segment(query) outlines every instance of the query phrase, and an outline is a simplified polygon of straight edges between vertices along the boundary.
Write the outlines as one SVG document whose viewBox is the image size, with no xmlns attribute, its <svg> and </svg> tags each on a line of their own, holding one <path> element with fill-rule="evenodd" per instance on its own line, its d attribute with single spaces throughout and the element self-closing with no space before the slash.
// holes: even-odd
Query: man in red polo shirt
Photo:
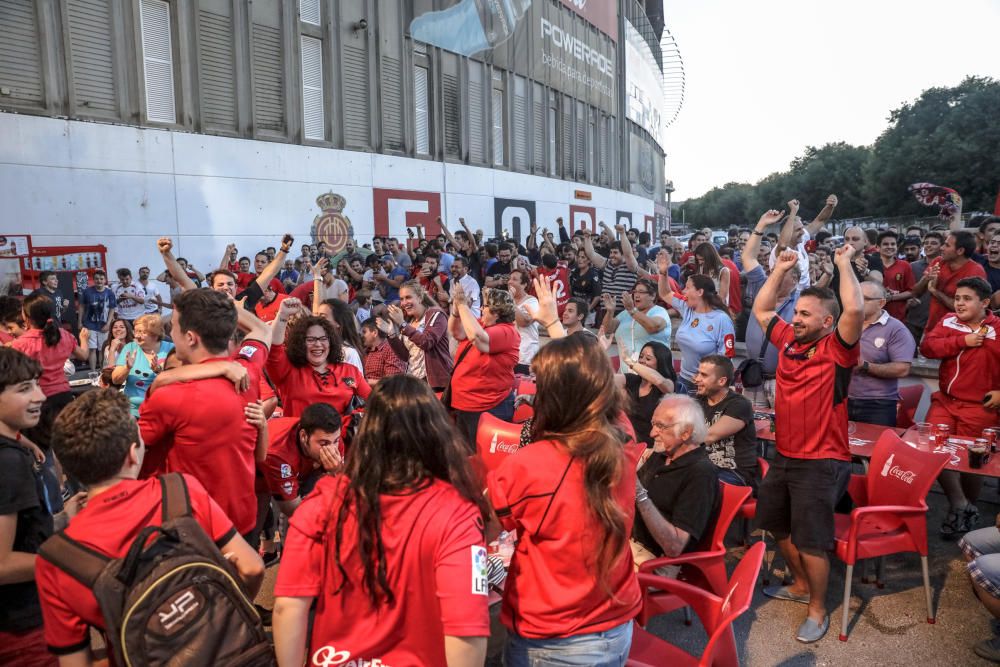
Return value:
<svg viewBox="0 0 1000 667">
<path fill-rule="evenodd" d="M 324 472 L 331 473 L 337 471 L 342 464 L 341 417 L 333 407 L 326 403 L 315 403 L 305 409 L 300 418 L 283 417 L 270 420 L 268 424 L 269 443 L 264 472 L 268 488 L 279 508 L 285 515 L 290 517 Z"/>
<path fill-rule="evenodd" d="M 269 323 L 276 318 L 281 302 L 289 297 L 284 292 L 281 282 L 273 278 L 263 292 L 263 297 L 255 304 L 254 311 L 258 318 L 267 323 Z"/>
<path fill-rule="evenodd" d="M 983 278 L 967 278 L 958 282 L 953 299 L 954 314 L 947 315 L 932 329 L 927 330 L 920 347 L 921 353 L 928 358 L 941 360 L 939 371 L 939 390 L 932 395 L 926 419 L 930 424 L 948 424 L 953 434 L 977 438 L 984 428 L 996 426 L 998 419 L 992 391 L 1000 387 L 1000 321 L 989 309 L 992 290 L 990 284 Z M 979 475 L 946 470 L 938 478 L 949 500 L 951 510 L 939 529 L 943 538 L 957 538 L 978 526 L 979 512 L 975 504 L 981 490 L 983 478 Z"/>
<path fill-rule="evenodd" d="M 830 624 L 825 605 L 829 571 L 829 551 L 834 548 L 834 507 L 847 488 L 851 469 L 848 441 L 848 386 L 859 357 L 859 341 L 863 326 L 863 295 L 851 263 L 856 249 L 849 244 L 837 249 L 835 260 L 842 276 L 839 285 L 843 314 L 831 289 L 810 286 L 798 298 L 791 325 L 775 313 L 777 292 L 786 274 L 799 261 L 796 251 L 783 251 L 753 304 L 753 315 L 778 351 L 775 406 L 777 455 L 760 488 L 757 513 L 758 525 L 774 534 L 782 553 L 794 575 L 793 584 L 764 589 L 769 597 L 808 604 L 808 613 L 795 638 L 807 644 L 822 639 Z"/>
<path fill-rule="evenodd" d="M 880 233 L 878 237 L 878 245 L 880 258 L 883 266 L 883 284 L 887 292 L 885 310 L 891 316 L 901 321 L 905 320 L 907 302 L 911 296 L 911 291 L 915 282 L 909 262 L 898 258 L 898 245 L 896 232 L 888 230 Z"/>
<path fill-rule="evenodd" d="M 948 235 L 939 258 L 928 266 L 920 281 L 915 284 L 912 290 L 912 296 L 919 297 L 928 291 L 931 295 L 929 314 L 924 332 L 930 332 L 946 315 L 954 310 L 953 298 L 959 281 L 965 278 L 976 277 L 986 278 L 986 273 L 982 266 L 971 259 L 976 249 L 975 235 L 967 231 L 953 231 Z"/>
<path fill-rule="evenodd" d="M 54 425 L 51 443 L 65 471 L 88 488 L 87 506 L 75 516 L 64 532 L 69 538 L 108 558 L 123 558 L 142 529 L 162 523 L 162 494 L 160 479 L 137 479 L 146 450 L 135 423 L 130 416 L 128 400 L 112 389 L 85 393 L 61 412 Z M 90 627 L 106 631 L 105 621 L 93 592 L 74 578 L 43 558 L 36 558 L 35 570 L 44 621 L 44 635 L 50 651 L 60 656 L 60 664 L 91 664 Z M 263 580 L 264 568 L 260 557 L 237 532 L 229 518 L 196 478 L 184 474 L 192 515 L 236 569 L 252 600 Z"/>
<path fill-rule="evenodd" d="M 260 382 L 270 343 L 270 328 L 245 310 L 236 308 L 231 298 L 223 292 L 202 288 L 183 292 L 174 299 L 171 335 L 180 360 L 186 364 L 196 364 L 223 359 L 235 361 L 246 367 L 249 374 L 249 390 L 238 394 L 230 381 L 220 377 L 168 385 L 147 396 L 140 409 L 139 423 L 143 438 L 150 449 L 150 456 L 143 468 L 143 479 L 162 472 L 184 472 L 197 478 L 226 512 L 242 535 L 250 535 L 255 527 L 257 506 L 254 490 L 255 448 L 258 431 L 244 418 L 244 406 L 258 399 Z M 237 326 L 237 316 L 248 333 L 235 354 L 230 354 L 229 347 Z"/>
</svg>

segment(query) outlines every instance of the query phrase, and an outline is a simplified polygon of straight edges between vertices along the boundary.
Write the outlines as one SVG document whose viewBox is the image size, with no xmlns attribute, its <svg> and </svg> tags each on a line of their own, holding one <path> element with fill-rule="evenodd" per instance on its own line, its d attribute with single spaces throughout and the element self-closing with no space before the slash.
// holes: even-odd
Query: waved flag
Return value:
<svg viewBox="0 0 1000 667">
<path fill-rule="evenodd" d="M 917 201 L 926 206 L 938 206 L 940 218 L 950 219 L 962 206 L 962 199 L 958 192 L 953 189 L 924 182 L 925 183 L 915 183 L 908 187 L 908 191 L 913 194 Z"/>
</svg>

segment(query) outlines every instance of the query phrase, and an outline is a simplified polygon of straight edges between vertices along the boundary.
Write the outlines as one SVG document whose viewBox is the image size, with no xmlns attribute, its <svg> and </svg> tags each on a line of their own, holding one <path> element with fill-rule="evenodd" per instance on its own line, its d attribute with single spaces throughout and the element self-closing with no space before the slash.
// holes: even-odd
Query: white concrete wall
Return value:
<svg viewBox="0 0 1000 667">
<path fill-rule="evenodd" d="M 634 224 L 641 229 L 644 215 L 652 215 L 652 201 L 621 192 L 543 177 L 430 161 L 277 143 L 0 113 L 0 235 L 31 234 L 33 245 L 52 246 L 102 243 L 108 247 L 108 268 L 160 264 L 154 241 L 164 235 L 174 238 L 177 253 L 205 272 L 215 266 L 226 244 L 234 241 L 247 256 L 267 245 L 277 245 L 283 231 L 294 233 L 297 245 L 311 240 L 310 227 L 319 210 L 314 199 L 329 190 L 346 197 L 345 214 L 350 218 L 359 244 L 370 241 L 373 234 L 373 187 L 442 193 L 442 215 L 454 225 L 463 216 L 472 229 L 481 228 L 491 237 L 494 229 L 494 197 L 536 201 L 536 219 L 553 230 L 556 216 L 567 218 L 570 203 L 596 207 L 598 218 L 612 224 L 618 210 L 632 212 Z M 405 237 L 403 217 L 410 203 L 390 208 L 390 233 Z M 592 201 L 574 200 L 575 188 L 592 192 Z"/>
</svg>

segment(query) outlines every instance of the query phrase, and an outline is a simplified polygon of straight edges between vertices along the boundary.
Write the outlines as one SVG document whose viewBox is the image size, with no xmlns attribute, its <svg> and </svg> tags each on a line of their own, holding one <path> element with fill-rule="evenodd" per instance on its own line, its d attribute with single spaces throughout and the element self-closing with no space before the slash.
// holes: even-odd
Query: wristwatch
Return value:
<svg viewBox="0 0 1000 667">
<path fill-rule="evenodd" d="M 869 371 L 870 365 L 868 361 L 864 361 L 866 362 L 863 362 L 861 370 L 866 373 L 870 372 Z"/>
</svg>

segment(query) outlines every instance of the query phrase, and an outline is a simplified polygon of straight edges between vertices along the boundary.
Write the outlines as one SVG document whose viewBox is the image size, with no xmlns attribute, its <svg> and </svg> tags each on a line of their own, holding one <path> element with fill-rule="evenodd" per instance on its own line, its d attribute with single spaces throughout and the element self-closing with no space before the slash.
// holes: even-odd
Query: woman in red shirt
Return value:
<svg viewBox="0 0 1000 667">
<path fill-rule="evenodd" d="M 504 663 L 509 667 L 527 666 L 547 656 L 562 665 L 621 666 L 626 663 L 632 635 L 632 619 L 641 608 L 641 592 L 633 570 L 629 541 L 635 514 L 635 467 L 640 453 L 624 417 L 625 397 L 614 381 L 614 374 L 603 349 L 594 337 L 577 334 L 549 341 L 533 359 L 537 390 L 532 435 L 534 441 L 511 456 L 487 478 L 488 495 L 504 528 L 517 534 L 518 541 L 505 585 L 501 620 L 509 630 Z"/>
<path fill-rule="evenodd" d="M 363 375 L 354 365 L 342 362 L 341 340 L 334 327 L 327 319 L 317 316 L 299 316 L 289 326 L 289 318 L 300 311 L 300 300 L 290 297 L 282 302 L 277 319 L 273 323 L 273 337 L 266 368 L 268 375 L 275 385 L 283 406 L 283 416 L 298 417 L 306 407 L 314 403 L 323 402 L 330 404 L 345 418 L 349 415 L 351 402 L 354 397 L 368 399 L 370 388 Z"/>
<path fill-rule="evenodd" d="M 513 401 L 514 368 L 518 361 L 520 336 L 514 324 L 515 306 L 510 293 L 495 289 L 483 290 L 481 318 L 477 320 L 469 307 L 467 297 L 461 285 L 456 281 L 452 294 L 452 309 L 449 321 L 449 330 L 459 343 L 450 386 L 450 407 L 455 410 L 457 425 L 474 450 L 479 418 L 485 411 L 505 421 L 513 421 Z"/>
<path fill-rule="evenodd" d="M 23 334 L 12 342 L 11 346 L 39 362 L 43 368 L 39 384 L 48 401 L 64 405 L 72 400 L 71 388 L 63 368 L 70 357 L 86 361 L 89 355 L 88 351 L 89 331 L 85 328 L 81 329 L 79 345 L 70 332 L 59 327 L 54 320 L 54 304 L 49 297 L 41 294 L 27 296 L 23 303 L 23 318 L 28 328 Z"/>
<path fill-rule="evenodd" d="M 396 667 L 434 665 L 477 667 L 484 663 L 489 626 L 484 525 L 490 511 L 468 468 L 464 445 L 440 402 L 426 383 L 406 374 L 383 377 L 367 405 L 365 419 L 347 456 L 344 475 L 324 476 L 292 516 L 274 594 L 273 634 L 279 666 L 300 667 L 307 659 L 309 665 L 378 664 Z M 311 636 L 306 635 L 315 601 Z"/>
</svg>

